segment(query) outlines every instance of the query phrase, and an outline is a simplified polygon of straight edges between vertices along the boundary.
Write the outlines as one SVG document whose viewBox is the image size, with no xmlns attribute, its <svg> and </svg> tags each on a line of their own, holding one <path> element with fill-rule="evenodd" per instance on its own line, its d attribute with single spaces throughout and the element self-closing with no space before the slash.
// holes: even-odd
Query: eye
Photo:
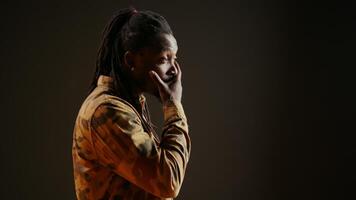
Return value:
<svg viewBox="0 0 356 200">
<path fill-rule="evenodd" d="M 160 63 L 165 63 L 169 61 L 168 58 L 163 57 L 161 58 L 160 59 Z"/>
</svg>

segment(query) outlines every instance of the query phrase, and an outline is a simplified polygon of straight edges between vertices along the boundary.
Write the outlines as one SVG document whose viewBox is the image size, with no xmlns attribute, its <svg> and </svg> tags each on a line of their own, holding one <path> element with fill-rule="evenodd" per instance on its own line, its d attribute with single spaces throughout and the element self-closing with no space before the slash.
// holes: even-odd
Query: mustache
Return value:
<svg viewBox="0 0 356 200">
<path fill-rule="evenodd" d="M 166 82 L 169 82 L 173 80 L 176 76 L 177 75 L 173 75 L 168 78 L 162 81 Z"/>
</svg>

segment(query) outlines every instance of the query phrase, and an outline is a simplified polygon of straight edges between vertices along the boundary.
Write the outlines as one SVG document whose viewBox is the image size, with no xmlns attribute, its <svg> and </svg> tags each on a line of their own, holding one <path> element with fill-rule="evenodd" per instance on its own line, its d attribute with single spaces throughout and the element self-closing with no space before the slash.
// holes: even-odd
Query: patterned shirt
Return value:
<svg viewBox="0 0 356 200">
<path fill-rule="evenodd" d="M 88 96 L 83 103 L 78 113 L 74 127 L 72 153 L 74 173 L 75 192 L 78 200 L 119 200 L 134 200 L 172 199 L 177 196 L 181 188 L 191 150 L 191 141 L 188 132 L 188 126 L 186 117 L 181 102 L 169 100 L 163 104 L 164 121 L 161 140 L 151 131 L 144 130 L 142 115 L 131 104 L 113 94 L 113 78 L 102 75 L 98 78 L 97 86 Z M 146 99 L 140 94 L 139 100 L 143 110 Z"/>
</svg>

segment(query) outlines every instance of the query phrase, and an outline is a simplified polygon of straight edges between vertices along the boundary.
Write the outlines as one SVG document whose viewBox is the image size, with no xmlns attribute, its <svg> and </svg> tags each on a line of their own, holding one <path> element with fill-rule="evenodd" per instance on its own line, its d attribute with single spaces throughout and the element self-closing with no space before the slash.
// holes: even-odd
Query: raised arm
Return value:
<svg viewBox="0 0 356 200">
<path fill-rule="evenodd" d="M 188 127 L 187 120 L 182 105 L 179 101 L 171 100 L 163 102 L 164 123 L 161 142 L 157 146 L 154 140 L 143 128 L 140 120 L 135 111 L 129 106 L 123 102 L 119 101 L 111 102 L 100 105 L 96 110 L 91 120 L 92 134 L 92 138 L 98 162 L 102 165 L 110 167 L 116 173 L 139 187 L 156 196 L 166 198 L 173 198 L 177 196 L 180 190 L 189 158 L 191 149 L 191 142 L 188 133 Z"/>
</svg>

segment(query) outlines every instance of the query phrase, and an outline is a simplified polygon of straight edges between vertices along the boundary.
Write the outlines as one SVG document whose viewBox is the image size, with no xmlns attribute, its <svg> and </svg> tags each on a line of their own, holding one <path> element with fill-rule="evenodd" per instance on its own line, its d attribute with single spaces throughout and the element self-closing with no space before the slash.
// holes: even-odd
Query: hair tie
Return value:
<svg viewBox="0 0 356 200">
<path fill-rule="evenodd" d="M 132 15 L 135 15 L 139 13 L 139 11 L 135 9 L 131 12 L 133 12 Z"/>
</svg>

